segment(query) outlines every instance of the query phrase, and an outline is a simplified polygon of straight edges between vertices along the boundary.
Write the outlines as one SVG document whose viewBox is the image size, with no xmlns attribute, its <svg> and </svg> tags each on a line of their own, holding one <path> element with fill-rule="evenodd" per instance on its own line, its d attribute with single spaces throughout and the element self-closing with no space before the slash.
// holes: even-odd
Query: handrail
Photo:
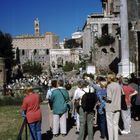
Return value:
<svg viewBox="0 0 140 140">
<path fill-rule="evenodd" d="M 21 126 L 18 136 L 17 135 L 17 140 L 22 140 L 22 134 L 25 126 L 25 140 L 28 140 L 28 132 L 27 125 L 29 127 L 29 131 L 31 135 L 33 140 L 35 140 L 35 138 L 28 123 L 27 120 L 27 118 L 25 117 Z"/>
<path fill-rule="evenodd" d="M 25 117 L 24 119 L 20 129 L 17 139 L 18 140 L 22 140 L 22 134 L 25 126 L 25 134 L 26 140 L 28 140 L 27 127 L 27 119 Z"/>
</svg>

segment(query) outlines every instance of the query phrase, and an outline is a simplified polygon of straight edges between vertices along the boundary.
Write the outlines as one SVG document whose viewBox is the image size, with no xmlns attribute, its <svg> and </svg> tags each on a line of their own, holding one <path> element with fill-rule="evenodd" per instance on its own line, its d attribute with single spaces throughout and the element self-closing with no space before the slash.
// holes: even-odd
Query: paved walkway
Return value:
<svg viewBox="0 0 140 140">
<path fill-rule="evenodd" d="M 45 105 L 41 105 L 43 119 L 42 117 L 42 132 L 43 140 L 76 140 L 78 136 L 78 135 L 75 134 L 75 131 L 76 129 L 74 125 L 69 131 L 67 135 L 68 136 L 62 137 L 61 135 L 55 138 L 53 138 L 49 131 L 47 130 L 49 130 L 48 115 L 48 110 L 46 105 L 44 104 Z M 126 135 L 119 135 L 119 140 L 140 140 L 140 121 L 133 121 L 132 119 L 132 130 L 130 134 Z M 94 138 L 94 140 L 103 140 L 101 139 L 100 138 L 100 134 L 98 129 L 95 133 Z"/>
</svg>

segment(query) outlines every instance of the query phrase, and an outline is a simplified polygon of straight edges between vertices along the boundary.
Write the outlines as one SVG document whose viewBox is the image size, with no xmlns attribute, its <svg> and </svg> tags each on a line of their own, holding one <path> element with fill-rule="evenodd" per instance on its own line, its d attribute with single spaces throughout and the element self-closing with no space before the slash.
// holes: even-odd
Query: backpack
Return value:
<svg viewBox="0 0 140 140">
<path fill-rule="evenodd" d="M 94 90 L 94 92 L 90 92 L 90 88 L 89 87 L 89 92 L 86 92 L 83 90 L 85 93 L 82 97 L 81 102 L 81 107 L 83 108 L 84 112 L 93 112 L 94 110 L 94 108 L 97 102 L 97 96 L 95 92 Z"/>
</svg>

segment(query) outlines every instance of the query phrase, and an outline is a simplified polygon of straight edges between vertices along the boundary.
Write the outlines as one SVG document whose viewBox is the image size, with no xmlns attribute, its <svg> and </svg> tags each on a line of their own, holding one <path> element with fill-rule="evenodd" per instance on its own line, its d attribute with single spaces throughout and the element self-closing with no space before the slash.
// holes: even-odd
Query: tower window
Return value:
<svg viewBox="0 0 140 140">
<path fill-rule="evenodd" d="M 36 29 L 36 32 L 38 32 L 38 29 Z"/>
</svg>

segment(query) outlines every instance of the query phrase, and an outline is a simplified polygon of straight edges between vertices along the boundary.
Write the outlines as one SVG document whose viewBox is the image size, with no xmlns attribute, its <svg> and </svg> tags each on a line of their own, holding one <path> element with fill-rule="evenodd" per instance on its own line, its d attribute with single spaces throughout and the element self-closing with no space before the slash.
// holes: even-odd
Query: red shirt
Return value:
<svg viewBox="0 0 140 140">
<path fill-rule="evenodd" d="M 135 88 L 134 90 L 131 86 L 127 85 L 123 85 L 123 87 L 122 87 L 125 95 L 125 99 L 127 106 L 129 106 L 130 108 L 131 104 L 131 100 L 130 96 L 133 92 L 134 94 Z"/>
<path fill-rule="evenodd" d="M 38 94 L 32 93 L 34 94 L 28 95 L 24 98 L 23 103 L 21 107 L 22 110 L 26 111 L 26 115 L 28 123 L 32 123 L 38 121 L 42 120 L 41 119 L 41 115 L 40 102 L 40 98 Z"/>
</svg>

